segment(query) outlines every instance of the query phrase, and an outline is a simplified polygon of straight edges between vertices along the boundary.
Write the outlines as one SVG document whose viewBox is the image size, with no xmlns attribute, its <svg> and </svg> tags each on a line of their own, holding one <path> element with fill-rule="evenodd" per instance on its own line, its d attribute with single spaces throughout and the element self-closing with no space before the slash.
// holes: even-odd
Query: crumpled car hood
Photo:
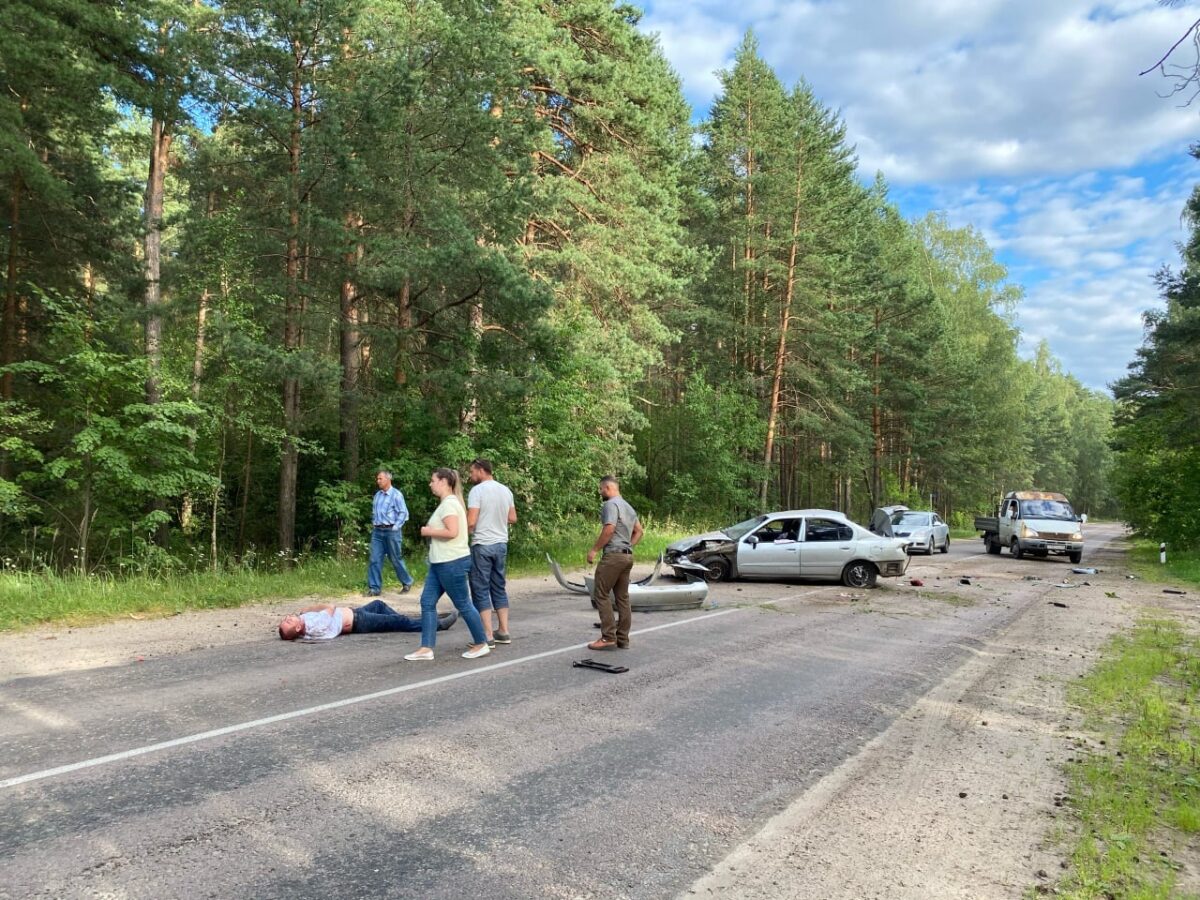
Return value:
<svg viewBox="0 0 1200 900">
<path fill-rule="evenodd" d="M 705 542 L 716 541 L 725 542 L 729 542 L 729 537 L 721 531 L 713 531 L 704 534 L 687 537 L 673 543 L 666 548 L 669 551 L 676 553 L 685 553 Z"/>
</svg>

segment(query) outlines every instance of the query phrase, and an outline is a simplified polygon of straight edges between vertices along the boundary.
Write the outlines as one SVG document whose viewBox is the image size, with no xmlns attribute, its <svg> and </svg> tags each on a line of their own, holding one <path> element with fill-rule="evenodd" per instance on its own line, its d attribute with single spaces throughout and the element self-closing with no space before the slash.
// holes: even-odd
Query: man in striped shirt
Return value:
<svg viewBox="0 0 1200 900">
<path fill-rule="evenodd" d="M 373 503 L 373 523 L 368 571 L 368 596 L 379 596 L 382 590 L 382 568 L 385 555 L 391 560 L 396 575 L 402 585 L 401 593 L 407 593 L 414 582 L 402 558 L 402 527 L 410 516 L 402 493 L 392 485 L 392 472 L 382 468 L 376 475 L 377 490 Z"/>
</svg>

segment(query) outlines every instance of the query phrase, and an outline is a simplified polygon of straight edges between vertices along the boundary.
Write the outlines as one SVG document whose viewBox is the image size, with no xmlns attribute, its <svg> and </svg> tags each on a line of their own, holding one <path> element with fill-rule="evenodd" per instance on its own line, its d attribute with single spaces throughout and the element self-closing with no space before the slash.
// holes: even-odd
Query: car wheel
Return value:
<svg viewBox="0 0 1200 900">
<path fill-rule="evenodd" d="M 877 568 L 870 562 L 862 561 L 856 561 L 847 565 L 844 569 L 842 575 L 843 584 L 852 588 L 866 588 L 874 586 L 878 572 Z"/>
<path fill-rule="evenodd" d="M 946 554 L 949 552 L 950 543 L 950 539 L 947 533 L 945 541 L 940 551 L 941 553 Z"/>
<path fill-rule="evenodd" d="M 717 582 L 727 580 L 730 573 L 730 568 L 729 564 L 725 559 L 718 557 L 712 557 L 701 562 L 706 569 L 705 576 L 706 581 L 711 582 Z"/>
<path fill-rule="evenodd" d="M 932 556 L 934 552 L 934 546 L 935 544 L 934 537 L 931 535 L 927 544 L 926 551 L 927 555 Z"/>
<path fill-rule="evenodd" d="M 1081 562 L 1082 556 L 1082 550 L 1077 552 L 1069 552 L 1068 557 L 1071 563 L 1077 565 Z"/>
<path fill-rule="evenodd" d="M 988 554 L 995 555 L 1000 555 L 1002 548 L 998 540 L 993 537 L 988 537 L 985 541 L 985 548 Z"/>
<path fill-rule="evenodd" d="M 1011 555 L 1016 559 L 1022 559 L 1024 556 L 1024 552 L 1021 547 L 1019 540 L 1014 538 L 1011 545 Z"/>
</svg>

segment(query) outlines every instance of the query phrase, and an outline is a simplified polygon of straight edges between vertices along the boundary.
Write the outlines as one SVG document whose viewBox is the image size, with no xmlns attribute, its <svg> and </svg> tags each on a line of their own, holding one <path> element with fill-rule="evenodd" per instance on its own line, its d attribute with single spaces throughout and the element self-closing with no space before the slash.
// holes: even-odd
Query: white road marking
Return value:
<svg viewBox="0 0 1200 900">
<path fill-rule="evenodd" d="M 165 741 L 10 778 L 0 781 L 0 790 L 81 770 L 129 759 L 150 753 L 174 748 L 251 729 L 415 690 L 538 660 L 587 647 L 585 642 L 495 663 L 392 688 L 262 718 Z M 735 607 L 632 631 L 630 636 L 641 635 L 739 612 L 743 608 Z"/>
</svg>

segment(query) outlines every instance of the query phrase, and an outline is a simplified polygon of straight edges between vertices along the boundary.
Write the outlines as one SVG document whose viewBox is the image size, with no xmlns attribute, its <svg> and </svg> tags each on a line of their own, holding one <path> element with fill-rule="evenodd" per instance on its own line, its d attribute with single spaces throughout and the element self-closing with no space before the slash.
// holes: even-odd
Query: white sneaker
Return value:
<svg viewBox="0 0 1200 900">
<path fill-rule="evenodd" d="M 426 651 L 418 650 L 405 656 L 404 659 L 410 661 L 431 661 L 434 659 L 434 655 L 432 651 Z"/>
<path fill-rule="evenodd" d="M 485 642 L 472 649 L 470 648 L 462 654 L 462 658 L 472 659 L 484 656 L 491 652 L 491 649 L 486 642 Z"/>
</svg>

